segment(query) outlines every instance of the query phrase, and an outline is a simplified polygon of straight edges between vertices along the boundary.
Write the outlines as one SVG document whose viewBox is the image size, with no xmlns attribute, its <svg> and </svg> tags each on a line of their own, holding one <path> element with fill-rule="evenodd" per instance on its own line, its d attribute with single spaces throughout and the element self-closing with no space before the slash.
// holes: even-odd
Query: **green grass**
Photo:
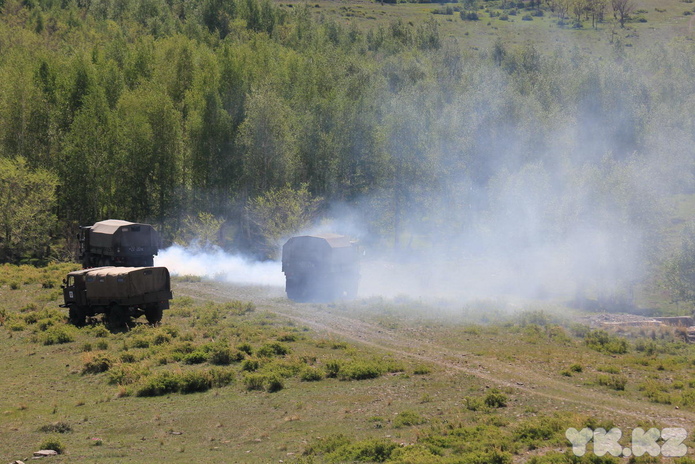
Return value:
<svg viewBox="0 0 695 464">
<path fill-rule="evenodd" d="M 605 20 L 593 29 L 590 21 L 581 20 L 582 28 L 575 28 L 572 19 L 561 26 L 556 15 L 546 10 L 542 17 L 535 16 L 532 9 L 509 8 L 503 9 L 498 1 L 478 1 L 478 21 L 469 21 L 461 19 L 459 12 L 453 10 L 459 4 L 419 3 L 385 3 L 356 0 L 348 3 L 338 3 L 328 0 L 312 2 L 311 12 L 318 17 L 334 20 L 349 27 L 353 25 L 363 30 L 379 27 L 387 27 L 398 18 L 405 23 L 422 24 L 433 16 L 437 20 L 441 38 L 453 37 L 464 50 L 472 52 L 490 51 L 497 38 L 501 38 L 505 44 L 520 46 L 530 43 L 537 44 L 540 51 L 560 49 L 600 55 L 611 53 L 617 46 L 638 48 L 656 43 L 668 43 L 673 40 L 693 40 L 695 32 L 690 26 L 693 15 L 685 15 L 685 11 L 695 13 L 693 5 L 677 0 L 641 0 L 636 2 L 639 13 L 634 13 L 624 29 L 614 23 L 610 6 L 606 9 Z M 301 4 L 298 0 L 277 3 L 286 7 Z M 452 14 L 432 14 L 448 8 L 452 9 Z M 522 20 L 525 16 L 532 20 Z"/>
<path fill-rule="evenodd" d="M 216 302 L 224 288 L 207 282 L 186 282 L 173 289 L 176 295 L 159 328 L 136 322 L 128 331 L 110 331 L 100 322 L 78 329 L 66 324 L 59 288 L 45 288 L 37 281 L 14 291 L 4 283 L 0 331 L 0 355 L 3 359 L 0 410 L 0 460 L 25 459 L 48 442 L 62 450 L 51 462 L 151 462 L 152 457 L 170 462 L 344 462 L 514 462 L 532 452 L 539 462 L 590 462 L 566 460 L 565 429 L 611 423 L 627 429 L 643 425 L 632 416 L 616 416 L 593 406 L 594 390 L 617 400 L 627 398 L 635 408 L 662 406 L 695 412 L 694 348 L 680 341 L 675 330 L 633 328 L 627 339 L 609 331 L 606 335 L 578 327 L 565 307 L 529 303 L 527 309 L 509 313 L 500 305 L 482 316 L 476 307 L 495 308 L 495 303 L 479 302 L 458 313 L 422 302 L 366 300 L 344 305 L 295 305 L 307 319 L 349 317 L 384 331 L 425 345 L 390 347 L 388 336 L 375 344 L 359 344 L 357 336 L 319 333 L 277 313 L 289 310 L 286 301 L 263 298 L 253 304 Z M 22 282 L 45 271 L 5 266 L 4 270 Z M 557 381 L 566 405 L 534 391 L 553 392 Z M 70 335 L 62 342 L 44 343 L 58 332 Z M 628 350 L 605 350 L 618 340 L 624 340 Z M 436 352 L 421 354 L 427 343 L 435 343 Z M 574 389 L 585 392 L 590 401 L 581 402 Z M 530 380 L 515 377 L 524 370 Z M 214 301 L 196 295 L 210 295 Z"/>
</svg>

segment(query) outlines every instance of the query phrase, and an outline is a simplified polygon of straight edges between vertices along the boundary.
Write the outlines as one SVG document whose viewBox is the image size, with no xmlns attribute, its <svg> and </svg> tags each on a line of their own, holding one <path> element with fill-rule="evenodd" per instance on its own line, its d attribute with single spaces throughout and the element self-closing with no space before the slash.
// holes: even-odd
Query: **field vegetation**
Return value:
<svg viewBox="0 0 695 464">
<path fill-rule="evenodd" d="M 573 456 L 565 435 L 566 428 L 620 428 L 683 426 L 695 415 L 694 351 L 678 328 L 636 329 L 621 334 L 587 327 L 566 307 L 529 305 L 512 311 L 497 303 L 498 313 L 480 311 L 481 301 L 453 313 L 448 307 L 371 299 L 342 305 L 300 305 L 288 303 L 264 289 L 251 289 L 183 278 L 175 281 L 175 297 L 160 326 L 152 327 L 138 320 L 125 329 L 111 329 L 99 319 L 80 329 L 67 324 L 57 284 L 70 264 L 41 269 L 5 265 L 1 278 L 0 334 L 3 365 L 0 430 L 5 438 L 0 445 L 0 459 L 25 459 L 42 447 L 61 452 L 51 462 L 150 462 L 154 457 L 173 462 L 273 462 L 343 462 L 600 463 L 627 462 L 628 458 Z M 320 324 L 348 319 L 352 324 L 329 332 Z M 234 293 L 253 297 L 258 303 L 227 298 Z M 635 456 L 628 462 L 653 462 Z M 693 461 L 685 457 L 672 461 L 685 464 Z"/>
</svg>

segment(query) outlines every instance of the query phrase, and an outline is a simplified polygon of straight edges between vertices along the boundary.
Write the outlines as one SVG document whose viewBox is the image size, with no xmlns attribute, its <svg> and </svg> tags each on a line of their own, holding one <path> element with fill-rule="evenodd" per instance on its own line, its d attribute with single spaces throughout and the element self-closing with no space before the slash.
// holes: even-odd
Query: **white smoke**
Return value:
<svg viewBox="0 0 695 464">
<path fill-rule="evenodd" d="M 204 250 L 197 248 L 185 248 L 178 245 L 174 245 L 164 250 L 160 250 L 155 259 L 155 265 L 167 267 L 172 275 L 190 275 L 203 277 L 236 284 L 270 286 L 284 286 L 284 275 L 281 269 L 281 263 L 276 261 L 259 262 L 248 259 L 242 256 L 229 254 L 220 249 Z"/>
</svg>

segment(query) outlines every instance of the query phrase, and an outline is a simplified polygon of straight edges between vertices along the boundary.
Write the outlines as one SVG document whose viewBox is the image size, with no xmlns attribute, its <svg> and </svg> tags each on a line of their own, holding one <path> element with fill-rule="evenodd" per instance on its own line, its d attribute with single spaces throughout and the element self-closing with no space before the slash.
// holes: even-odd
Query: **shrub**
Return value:
<svg viewBox="0 0 695 464">
<path fill-rule="evenodd" d="M 147 374 L 147 369 L 136 365 L 126 365 L 120 364 L 110 368 L 107 375 L 109 384 L 116 385 L 130 385 L 139 381 L 143 376 Z"/>
<path fill-rule="evenodd" d="M 266 378 L 267 386 L 267 391 L 271 393 L 279 391 L 284 388 L 284 383 L 281 376 L 276 375 L 272 375 Z"/>
<path fill-rule="evenodd" d="M 45 332 L 39 337 L 41 342 L 45 345 L 50 345 L 68 343 L 74 341 L 74 335 L 71 330 L 68 326 L 60 326 L 56 327 L 52 327 Z"/>
<path fill-rule="evenodd" d="M 300 376 L 300 381 L 318 381 L 322 380 L 324 376 L 324 372 L 318 368 L 307 366 L 301 371 Z"/>
<path fill-rule="evenodd" d="M 121 354 L 120 359 L 122 363 L 132 363 L 136 362 L 136 359 L 134 354 L 129 352 L 125 352 Z"/>
<path fill-rule="evenodd" d="M 208 371 L 210 376 L 211 382 L 211 387 L 218 388 L 226 386 L 230 384 L 234 381 L 234 372 L 230 370 L 226 369 L 218 368 L 213 368 Z"/>
<path fill-rule="evenodd" d="M 363 361 L 354 361 L 340 367 L 339 376 L 340 380 L 361 380 L 372 379 L 380 377 L 383 372 L 380 366 L 376 363 Z"/>
<path fill-rule="evenodd" d="M 492 408 L 499 408 L 506 407 L 508 399 L 505 394 L 496 389 L 493 389 L 485 396 L 484 401 L 485 405 Z"/>
<path fill-rule="evenodd" d="M 396 428 L 401 428 L 401 427 L 418 425 L 423 424 L 428 421 L 422 417 L 418 414 L 412 411 L 403 411 L 396 416 L 393 422 L 393 426 Z"/>
<path fill-rule="evenodd" d="M 584 339 L 585 344 L 590 348 L 600 352 L 611 354 L 623 354 L 628 352 L 628 345 L 626 340 L 617 336 L 610 334 L 604 330 L 597 329 L 589 331 L 585 336 Z"/>
<path fill-rule="evenodd" d="M 264 390 L 265 376 L 261 374 L 250 373 L 244 376 L 244 384 L 246 389 L 250 391 L 255 390 Z"/>
<path fill-rule="evenodd" d="M 612 389 L 619 391 L 624 391 L 627 383 L 627 379 L 625 376 L 609 375 L 599 375 L 597 378 L 597 382 L 599 385 L 606 386 Z"/>
<path fill-rule="evenodd" d="M 208 357 L 207 353 L 200 350 L 197 350 L 184 356 L 183 361 L 186 364 L 199 364 L 203 363 L 207 361 Z"/>
<path fill-rule="evenodd" d="M 195 372 L 186 372 L 179 380 L 178 385 L 180 393 L 186 393 L 203 392 L 209 390 L 212 386 L 212 379 L 209 373 L 205 371 L 199 371 Z"/>
<path fill-rule="evenodd" d="M 478 411 L 484 409 L 485 407 L 484 401 L 480 398 L 474 397 L 464 397 L 464 405 L 468 410 L 473 411 Z"/>
<path fill-rule="evenodd" d="M 149 378 L 145 384 L 136 392 L 137 396 L 143 397 L 160 396 L 169 393 L 177 392 L 179 389 L 180 381 L 180 377 L 170 372 L 164 372 Z"/>
<path fill-rule="evenodd" d="M 112 358 L 108 355 L 103 353 L 99 353 L 91 356 L 88 356 L 84 364 L 82 371 L 83 374 L 96 374 L 108 371 L 112 366 L 114 364 Z"/>
<path fill-rule="evenodd" d="M 250 344 L 248 343 L 244 343 L 237 345 L 237 349 L 242 352 L 246 353 L 247 355 L 251 355 L 253 354 L 253 350 Z"/>
<path fill-rule="evenodd" d="M 170 342 L 171 341 L 171 337 L 168 333 L 164 332 L 160 332 L 155 334 L 151 342 L 155 345 L 162 345 Z"/>
<path fill-rule="evenodd" d="M 68 433 L 73 431 L 71 425 L 65 422 L 54 422 L 54 423 L 42 426 L 38 430 L 45 433 Z"/>
<path fill-rule="evenodd" d="M 418 366 L 414 368 L 413 374 L 416 375 L 425 375 L 431 373 L 431 369 L 427 366 Z"/>
<path fill-rule="evenodd" d="M 238 350 L 232 350 L 231 348 L 224 346 L 217 346 L 212 349 L 209 354 L 208 360 L 211 364 L 218 365 L 228 365 L 234 362 L 241 362 L 244 358 L 244 353 Z"/>
<path fill-rule="evenodd" d="M 56 437 L 51 437 L 40 444 L 40 449 L 45 450 L 51 450 L 55 451 L 59 454 L 63 454 L 65 452 L 65 448 L 61 441 Z"/>
<path fill-rule="evenodd" d="M 255 359 L 247 359 L 242 362 L 241 369 L 248 372 L 253 372 L 259 369 L 260 365 L 260 364 L 259 360 Z"/>
<path fill-rule="evenodd" d="M 268 344 L 264 345 L 257 350 L 257 355 L 263 357 L 270 357 L 274 355 L 283 356 L 289 354 L 291 350 L 287 346 L 282 344 L 278 342 Z"/>
<path fill-rule="evenodd" d="M 337 360 L 330 360 L 328 361 L 327 361 L 325 366 L 326 372 L 326 376 L 330 378 L 336 378 L 338 375 L 341 369 L 341 362 Z"/>
<path fill-rule="evenodd" d="M 526 14 L 522 16 L 522 20 L 525 21 L 532 21 L 533 19 L 533 18 L 530 14 Z"/>
<path fill-rule="evenodd" d="M 338 448 L 328 456 L 330 461 L 338 462 L 386 462 L 391 456 L 394 450 L 398 448 L 397 444 L 391 441 L 383 439 L 372 439 L 350 444 L 344 445 Z"/>
<path fill-rule="evenodd" d="M 298 338 L 296 334 L 292 333 L 284 333 L 286 334 L 282 334 L 278 337 L 278 341 L 283 342 L 293 342 L 297 341 Z"/>
</svg>

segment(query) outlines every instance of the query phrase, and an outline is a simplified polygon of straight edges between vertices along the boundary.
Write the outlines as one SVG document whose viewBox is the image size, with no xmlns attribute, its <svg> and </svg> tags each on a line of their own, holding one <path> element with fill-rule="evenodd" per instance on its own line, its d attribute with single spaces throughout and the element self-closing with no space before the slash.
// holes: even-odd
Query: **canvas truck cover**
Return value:
<svg viewBox="0 0 695 464">
<path fill-rule="evenodd" d="M 93 299 L 124 298 L 130 298 L 161 291 L 170 291 L 170 279 L 168 269 L 164 267 L 105 267 L 82 271 L 78 271 L 74 274 L 85 274 L 85 286 L 88 298 Z"/>
<path fill-rule="evenodd" d="M 111 248 L 115 246 L 119 246 L 123 248 L 136 247 L 150 247 L 156 249 L 160 247 L 160 241 L 158 233 L 148 224 L 133 223 L 121 220 L 111 219 L 95 223 L 90 229 L 90 247 Z"/>
<path fill-rule="evenodd" d="M 282 260 L 283 271 L 287 271 L 291 268 L 302 263 L 311 262 L 321 267 L 328 272 L 340 271 L 344 269 L 356 266 L 358 262 L 358 250 L 347 236 L 335 234 L 319 234 L 315 235 L 298 236 L 289 239 L 283 247 Z"/>
</svg>

